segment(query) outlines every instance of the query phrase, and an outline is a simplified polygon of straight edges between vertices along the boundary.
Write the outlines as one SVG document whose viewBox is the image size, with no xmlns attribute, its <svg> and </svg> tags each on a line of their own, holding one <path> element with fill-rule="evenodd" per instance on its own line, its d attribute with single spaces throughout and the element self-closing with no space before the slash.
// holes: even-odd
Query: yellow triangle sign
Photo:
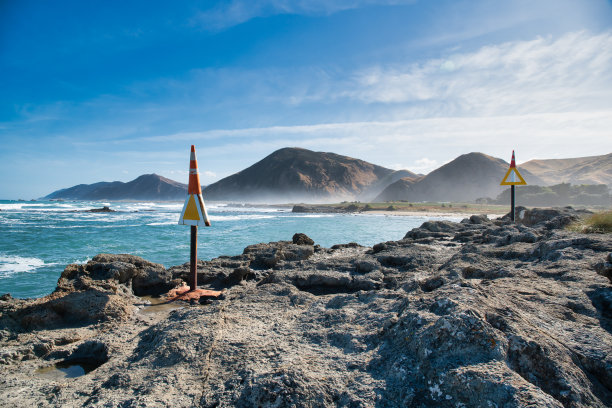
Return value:
<svg viewBox="0 0 612 408">
<path fill-rule="evenodd" d="M 524 179 L 521 175 L 516 167 L 510 167 L 504 177 L 500 185 L 527 185 L 526 181 Z"/>
<path fill-rule="evenodd" d="M 200 218 L 198 211 L 197 205 L 193 195 L 189 195 L 191 196 L 188 199 L 187 206 L 184 213 L 183 219 L 186 220 L 193 220 L 197 221 L 201 219 Z"/>
<path fill-rule="evenodd" d="M 203 226 L 211 226 L 206 209 L 201 195 L 197 194 L 190 194 L 186 200 L 178 223 L 184 225 Z"/>
</svg>

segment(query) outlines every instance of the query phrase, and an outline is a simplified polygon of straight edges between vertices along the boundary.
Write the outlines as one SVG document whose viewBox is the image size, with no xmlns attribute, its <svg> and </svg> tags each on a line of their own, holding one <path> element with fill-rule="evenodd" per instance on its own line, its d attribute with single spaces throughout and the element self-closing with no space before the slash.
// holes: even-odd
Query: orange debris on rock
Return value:
<svg viewBox="0 0 612 408">
<path fill-rule="evenodd" d="M 205 289 L 196 289 L 191 291 L 189 286 L 183 286 L 170 290 L 165 296 L 167 301 L 182 300 L 187 301 L 194 300 L 198 300 L 201 298 L 218 298 L 222 295 L 222 291 L 209 290 Z"/>
</svg>

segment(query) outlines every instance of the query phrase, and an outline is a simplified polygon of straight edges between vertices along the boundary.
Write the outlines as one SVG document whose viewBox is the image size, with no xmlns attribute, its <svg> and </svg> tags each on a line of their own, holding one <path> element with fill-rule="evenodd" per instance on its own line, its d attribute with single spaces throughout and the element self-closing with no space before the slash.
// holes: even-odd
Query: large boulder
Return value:
<svg viewBox="0 0 612 408">
<path fill-rule="evenodd" d="M 123 254 L 99 254 L 85 264 L 69 264 L 60 276 L 56 289 L 53 293 L 40 299 L 20 300 L 7 297 L 0 306 L 0 329 L 7 328 L 18 330 L 27 330 L 53 328 L 89 324 L 102 322 L 127 320 L 134 310 L 135 296 L 154 295 L 165 292 L 177 285 L 179 281 L 172 281 L 172 274 L 161 265 L 150 262 L 135 256 Z"/>
</svg>

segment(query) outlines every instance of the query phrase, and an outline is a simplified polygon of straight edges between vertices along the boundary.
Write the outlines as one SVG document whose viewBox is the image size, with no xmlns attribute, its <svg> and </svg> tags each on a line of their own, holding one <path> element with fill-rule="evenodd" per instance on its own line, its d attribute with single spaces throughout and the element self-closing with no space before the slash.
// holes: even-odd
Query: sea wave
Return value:
<svg viewBox="0 0 612 408">
<path fill-rule="evenodd" d="M 291 212 L 291 208 L 267 207 L 248 207 L 234 206 L 220 205 L 210 206 L 207 204 L 205 204 L 208 210 L 215 210 L 215 212 L 226 213 L 276 213 L 284 213 Z"/>
<path fill-rule="evenodd" d="M 85 203 L 83 202 L 64 203 L 52 202 L 4 202 L 0 204 L 0 210 L 5 210 L 9 211 L 14 210 L 45 211 L 58 211 L 70 209 L 77 209 L 82 208 Z"/>
<path fill-rule="evenodd" d="M 337 217 L 338 215 L 339 214 L 328 213 L 326 214 L 293 214 L 287 217 L 298 218 L 324 218 Z"/>
<path fill-rule="evenodd" d="M 275 217 L 271 215 L 253 214 L 242 214 L 238 215 L 210 215 L 211 222 L 217 222 L 234 221 L 247 220 L 270 219 Z"/>
<path fill-rule="evenodd" d="M 5 277 L 16 273 L 25 272 L 32 272 L 41 267 L 56 265 L 56 263 L 45 263 L 42 259 L 31 257 L 23 257 L 12 255 L 0 255 L 0 277 Z"/>
</svg>

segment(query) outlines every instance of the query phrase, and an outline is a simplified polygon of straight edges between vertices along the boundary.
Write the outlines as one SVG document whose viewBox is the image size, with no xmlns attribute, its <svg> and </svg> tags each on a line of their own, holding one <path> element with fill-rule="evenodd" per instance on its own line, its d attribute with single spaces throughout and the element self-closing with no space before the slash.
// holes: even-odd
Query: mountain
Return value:
<svg viewBox="0 0 612 408">
<path fill-rule="evenodd" d="M 472 201 L 482 197 L 495 198 L 505 189 L 499 185 L 509 166 L 504 160 L 479 153 L 465 154 L 424 176 L 405 170 L 396 171 L 353 158 L 332 153 L 316 152 L 300 148 L 284 148 L 274 152 L 255 164 L 204 189 L 204 196 L 206 200 L 265 202 L 335 202 L 344 200 L 377 201 Z M 188 186 L 155 174 L 147 174 L 126 183 L 120 182 L 103 182 L 87 185 L 83 184 L 53 192 L 44 198 L 51 199 L 113 200 L 184 200 Z M 567 159 L 531 160 L 519 166 L 519 170 L 529 185 L 552 185 L 561 183 L 584 184 L 607 184 L 612 187 L 612 153 L 606 155 Z"/>
<path fill-rule="evenodd" d="M 393 172 L 382 178 L 376 182 L 367 187 L 358 197 L 359 200 L 364 201 L 371 201 L 377 196 L 388 186 L 392 184 L 401 179 L 416 179 L 423 176 L 412 172 L 408 170 L 398 170 Z"/>
<path fill-rule="evenodd" d="M 375 186 L 384 178 L 394 173 L 392 170 L 360 160 L 332 153 L 316 152 L 300 148 L 284 148 L 274 152 L 255 164 L 235 174 L 208 186 L 203 193 L 206 200 L 238 200 L 274 202 L 289 202 L 293 201 L 314 202 L 352 200 L 361 194 L 367 192 L 369 187 Z"/>
<path fill-rule="evenodd" d="M 492 157 L 482 153 L 473 152 L 459 156 L 454 160 L 444 165 L 421 178 L 403 178 L 390 185 L 379 195 L 373 200 L 377 202 L 406 200 L 411 201 L 473 201 L 481 197 L 495 197 L 505 189 L 500 183 L 509 167 L 509 163 L 501 159 Z M 541 184 L 542 180 L 527 170 L 519 167 L 521 174 L 529 184 Z"/>
<path fill-rule="evenodd" d="M 563 159 L 531 160 L 522 164 L 519 168 L 527 170 L 541 178 L 548 185 L 552 185 L 561 183 L 582 184 L 606 184 L 612 187 L 612 153 L 604 155 L 577 158 Z"/>
<path fill-rule="evenodd" d="M 166 178 L 155 174 L 147 174 L 125 183 L 120 181 L 108 182 L 100 182 L 88 185 L 83 184 L 53 192 L 44 198 L 49 199 L 67 199 L 90 200 L 181 200 L 185 199 L 187 192 L 187 185 Z"/>
</svg>

